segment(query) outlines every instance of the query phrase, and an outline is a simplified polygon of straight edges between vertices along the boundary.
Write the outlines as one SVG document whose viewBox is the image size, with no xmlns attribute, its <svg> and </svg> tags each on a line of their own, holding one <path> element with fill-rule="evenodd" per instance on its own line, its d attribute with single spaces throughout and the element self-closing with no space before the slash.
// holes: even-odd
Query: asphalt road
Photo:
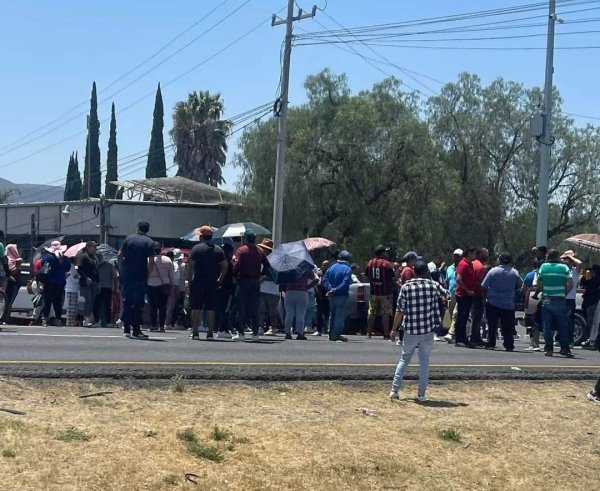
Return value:
<svg viewBox="0 0 600 491">
<path fill-rule="evenodd" d="M 349 342 L 342 344 L 329 342 L 326 338 L 309 336 L 308 341 L 284 340 L 283 336 L 270 337 L 264 336 L 259 343 L 244 343 L 221 339 L 209 342 L 202 333 L 200 341 L 190 341 L 187 331 L 172 331 L 165 333 L 151 333 L 148 341 L 125 339 L 119 329 L 49 328 L 15 326 L 3 326 L 0 336 L 0 374 L 35 377 L 110 377 L 169 378 L 176 374 L 197 379 L 370 379 L 389 378 L 398 360 L 400 348 L 380 338 L 367 339 L 359 336 L 351 336 Z M 524 352 L 528 342 L 524 339 L 516 341 L 516 352 L 508 353 L 501 349 L 495 351 L 471 350 L 440 342 L 435 343 L 431 359 L 433 378 L 588 378 L 600 371 L 600 357 L 598 352 L 575 350 L 575 359 L 566 359 L 557 355 L 551 358 L 539 353 Z"/>
</svg>

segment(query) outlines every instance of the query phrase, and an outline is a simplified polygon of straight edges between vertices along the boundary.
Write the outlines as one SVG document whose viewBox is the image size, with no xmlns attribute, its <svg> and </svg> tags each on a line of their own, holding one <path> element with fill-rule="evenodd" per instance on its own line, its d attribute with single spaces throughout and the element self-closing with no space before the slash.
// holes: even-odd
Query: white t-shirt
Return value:
<svg viewBox="0 0 600 491">
<path fill-rule="evenodd" d="M 72 264 L 70 270 L 66 279 L 66 284 L 65 289 L 66 293 L 80 293 L 79 277 L 76 266 Z"/>
<path fill-rule="evenodd" d="M 569 291 L 565 298 L 568 300 L 576 300 L 576 297 L 579 280 L 579 268 L 575 267 L 571 267 L 571 277 L 573 282 L 573 286 L 572 290 Z"/>
<path fill-rule="evenodd" d="M 279 286 L 275 283 L 269 280 L 265 280 L 261 282 L 260 288 L 260 292 L 263 293 L 275 295 L 279 295 Z"/>
</svg>

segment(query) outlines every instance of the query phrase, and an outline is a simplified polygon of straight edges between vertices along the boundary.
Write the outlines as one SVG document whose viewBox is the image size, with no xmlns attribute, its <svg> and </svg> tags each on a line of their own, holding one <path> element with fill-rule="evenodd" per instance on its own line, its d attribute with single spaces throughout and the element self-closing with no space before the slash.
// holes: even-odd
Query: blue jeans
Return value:
<svg viewBox="0 0 600 491">
<path fill-rule="evenodd" d="M 123 303 L 123 314 L 122 319 L 124 326 L 124 333 L 130 333 L 131 328 L 133 331 L 132 335 L 137 335 L 141 333 L 141 325 L 142 311 L 144 304 L 144 299 L 146 288 L 146 281 L 145 280 L 128 281 L 122 283 Z"/>
<path fill-rule="evenodd" d="M 348 296 L 341 295 L 339 296 L 334 296 L 329 298 L 330 307 L 329 334 L 329 340 L 334 341 L 340 339 L 343 331 L 347 314 Z"/>
<path fill-rule="evenodd" d="M 565 298 L 543 298 L 541 304 L 542 320 L 545 343 L 544 352 L 553 352 L 553 341 L 552 330 L 553 324 L 557 326 L 559 342 L 562 350 L 570 353 L 569 334 L 569 321 L 570 311 Z"/>
<path fill-rule="evenodd" d="M 93 313 L 98 321 L 98 313 L 95 307 L 96 303 L 96 299 L 98 295 L 99 291 L 99 284 L 93 281 L 90 285 L 80 286 L 80 292 L 84 299 L 84 317 L 89 318 Z"/>
<path fill-rule="evenodd" d="M 236 297 L 238 313 L 238 332 L 243 335 L 246 327 L 250 327 L 254 335 L 258 335 L 259 329 L 259 316 L 260 282 L 259 278 L 241 278 L 236 291 Z"/>
<path fill-rule="evenodd" d="M 418 335 L 405 332 L 401 357 L 396 369 L 392 385 L 392 391 L 397 392 L 400 390 L 404 376 L 415 350 L 418 349 L 419 357 L 419 379 L 418 396 L 424 396 L 428 385 L 429 369 L 429 360 L 431 351 L 433 346 L 434 334 L 433 332 Z"/>
</svg>

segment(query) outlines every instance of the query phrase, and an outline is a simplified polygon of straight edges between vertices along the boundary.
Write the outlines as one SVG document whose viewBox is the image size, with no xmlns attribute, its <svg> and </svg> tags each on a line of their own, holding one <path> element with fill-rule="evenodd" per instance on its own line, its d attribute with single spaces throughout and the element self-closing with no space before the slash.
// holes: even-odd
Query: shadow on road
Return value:
<svg viewBox="0 0 600 491">
<path fill-rule="evenodd" d="M 428 400 L 424 402 L 413 401 L 417 404 L 426 407 L 441 408 L 449 408 L 466 407 L 470 406 L 466 403 L 437 400 Z"/>
</svg>

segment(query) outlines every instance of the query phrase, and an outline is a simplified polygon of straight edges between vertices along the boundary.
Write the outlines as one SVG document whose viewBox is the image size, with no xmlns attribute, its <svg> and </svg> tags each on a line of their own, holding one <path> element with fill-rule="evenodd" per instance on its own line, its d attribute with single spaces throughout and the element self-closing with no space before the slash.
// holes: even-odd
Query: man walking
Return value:
<svg viewBox="0 0 600 491">
<path fill-rule="evenodd" d="M 486 295 L 486 304 L 485 309 L 488 328 L 488 335 L 486 349 L 495 349 L 497 325 L 500 323 L 505 350 L 510 352 L 514 351 L 513 331 L 515 326 L 515 300 L 517 292 L 522 287 L 523 282 L 517 271 L 512 266 L 512 258 L 507 252 L 499 255 L 499 265 L 489 270 L 482 283 L 482 287 Z"/>
<path fill-rule="evenodd" d="M 386 248 L 382 245 L 378 245 L 374 251 L 375 257 L 370 260 L 367 264 L 365 272 L 370 284 L 369 310 L 367 320 L 368 338 L 372 337 L 375 321 L 378 316 L 381 317 L 384 339 L 389 339 L 390 333 L 390 318 L 393 314 L 393 303 L 394 273 L 392 264 L 386 259 Z"/>
<path fill-rule="evenodd" d="M 544 331 L 545 347 L 545 356 L 553 356 L 553 341 L 552 330 L 554 323 L 557 327 L 559 343 L 561 347 L 560 354 L 569 358 L 573 358 L 570 348 L 568 323 L 569 311 L 565 296 L 573 287 L 573 280 L 568 266 L 560 262 L 560 252 L 552 248 L 548 253 L 547 262 L 541 265 L 539 270 L 537 289 L 533 298 L 537 299 L 541 290 L 542 294 L 541 308 L 542 312 L 542 322 Z"/>
<path fill-rule="evenodd" d="M 456 340 L 455 347 L 461 347 L 474 348 L 475 346 L 467 339 L 467 325 L 472 305 L 472 300 L 476 293 L 477 285 L 477 277 L 472 262 L 476 259 L 477 249 L 474 247 L 468 247 L 456 270 L 457 283 L 456 296 L 457 307 L 456 334 Z"/>
<path fill-rule="evenodd" d="M 342 335 L 346 319 L 350 285 L 352 282 L 352 270 L 350 264 L 351 255 L 348 251 L 343 250 L 338 255 L 337 262 L 329 267 L 322 280 L 330 305 L 329 341 L 338 342 L 346 342 L 347 338 Z"/>
<path fill-rule="evenodd" d="M 246 326 L 252 328 L 252 341 L 259 342 L 259 302 L 261 273 L 268 271 L 269 265 L 267 258 L 261 248 L 256 245 L 256 233 L 248 228 L 245 233 L 245 244 L 237 249 L 235 256 L 234 269 L 234 276 L 237 280 L 238 284 L 236 295 L 238 314 L 238 333 L 231 338 L 236 341 L 245 341 L 245 331 Z"/>
<path fill-rule="evenodd" d="M 78 267 L 80 292 L 84 299 L 84 316 L 83 327 L 95 327 L 95 322 L 99 320 L 99 314 L 96 301 L 99 293 L 98 259 L 96 253 L 98 244 L 94 241 L 88 241 L 83 253 L 80 258 Z"/>
<path fill-rule="evenodd" d="M 205 225 L 200 228 L 200 243 L 193 247 L 190 254 L 187 275 L 191 315 L 192 333 L 191 337 L 194 341 L 199 339 L 198 327 L 200 320 L 200 312 L 205 311 L 208 325 L 207 340 L 214 339 L 215 315 L 218 302 L 218 288 L 222 285 L 227 272 L 228 264 L 223 250 L 212 242 L 212 227 Z"/>
<path fill-rule="evenodd" d="M 395 372 L 390 395 L 390 399 L 398 399 L 404 376 L 415 350 L 419 351 L 419 383 L 417 400 L 423 403 L 425 399 L 429 373 L 429 359 L 433 344 L 435 327 L 441 322 L 439 315 L 440 286 L 428 278 L 429 270 L 426 263 L 420 260 L 414 264 L 415 278 L 405 283 L 400 290 L 391 336 L 391 341 L 395 339 L 396 332 L 402 327 L 404 331 L 403 347 L 401 357 Z"/>
<path fill-rule="evenodd" d="M 122 292 L 123 292 L 123 316 L 124 336 L 136 339 L 148 339 L 147 335 L 143 334 L 141 330 L 141 313 L 144 303 L 144 298 L 148 272 L 154 267 L 154 261 L 147 260 L 154 256 L 154 241 L 147 236 L 150 226 L 146 221 L 139 221 L 137 233 L 127 236 L 122 244 L 118 255 L 120 263 Z"/>
</svg>

